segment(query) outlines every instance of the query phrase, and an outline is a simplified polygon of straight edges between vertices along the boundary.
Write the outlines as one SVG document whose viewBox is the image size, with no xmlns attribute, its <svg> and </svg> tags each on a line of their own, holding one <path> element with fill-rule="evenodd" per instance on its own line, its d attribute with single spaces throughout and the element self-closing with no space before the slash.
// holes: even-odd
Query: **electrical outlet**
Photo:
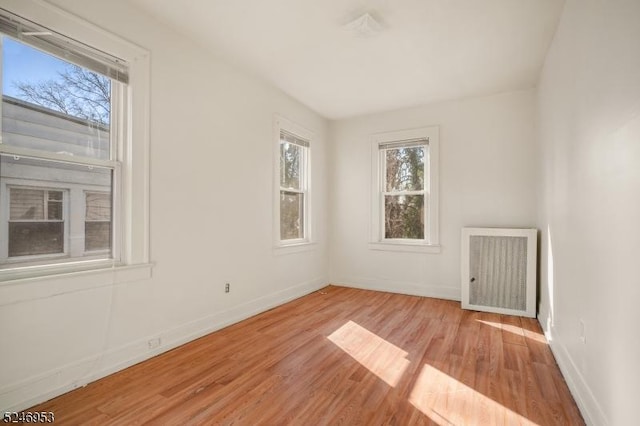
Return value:
<svg viewBox="0 0 640 426">
<path fill-rule="evenodd" d="M 226 283 L 225 284 L 225 293 L 229 293 L 230 291 L 230 283 L 228 282 Z"/>
<path fill-rule="evenodd" d="M 155 339 L 150 339 L 148 342 L 148 349 L 154 349 L 159 347 L 161 343 L 161 339 L 159 338 L 153 338 Z"/>
<path fill-rule="evenodd" d="M 582 320 L 579 320 L 579 339 L 583 344 L 586 343 L 586 332 L 584 320 L 580 319 Z"/>
</svg>

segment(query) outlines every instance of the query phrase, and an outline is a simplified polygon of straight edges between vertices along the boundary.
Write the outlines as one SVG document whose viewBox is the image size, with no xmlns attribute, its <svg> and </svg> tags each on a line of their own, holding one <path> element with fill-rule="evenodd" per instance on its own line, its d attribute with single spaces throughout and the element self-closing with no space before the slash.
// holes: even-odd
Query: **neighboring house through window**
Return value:
<svg viewBox="0 0 640 426">
<path fill-rule="evenodd" d="M 110 192 L 85 192 L 86 205 L 85 216 L 85 230 L 84 234 L 85 252 L 100 251 L 108 251 L 111 247 L 112 219 L 111 221 L 112 211 L 111 207 L 112 199 Z"/>
<path fill-rule="evenodd" d="M 32 256 L 64 253 L 65 227 L 65 222 L 63 204 L 64 192 L 59 190 L 36 189 L 17 187 L 9 187 L 9 195 L 8 252 L 9 257 Z"/>
</svg>

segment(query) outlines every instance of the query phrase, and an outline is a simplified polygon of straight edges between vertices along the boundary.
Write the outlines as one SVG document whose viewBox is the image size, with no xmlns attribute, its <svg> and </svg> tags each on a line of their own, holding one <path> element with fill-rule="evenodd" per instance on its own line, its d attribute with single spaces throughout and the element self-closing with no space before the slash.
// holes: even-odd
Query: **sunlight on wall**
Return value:
<svg viewBox="0 0 640 426">
<path fill-rule="evenodd" d="M 537 425 L 535 423 L 462 383 L 430 365 L 425 364 L 410 394 L 409 402 L 436 423 L 440 425 L 463 424 L 469 424 L 469 413 L 480 413 L 480 416 L 473 416 L 474 424 L 481 425 L 507 424 L 530 425 Z"/>
<path fill-rule="evenodd" d="M 633 107 L 616 122 L 609 125 L 615 127 L 602 136 L 601 144 L 594 144 L 590 158 L 593 170 L 598 170 L 600 173 L 599 177 L 610 180 L 614 183 L 624 184 L 639 177 L 640 172 L 637 166 L 638 157 L 640 153 L 637 142 L 640 134 L 640 99 Z"/>
<path fill-rule="evenodd" d="M 366 368 L 389 385 L 395 388 L 410 362 L 406 358 L 408 353 L 352 321 L 349 321 L 331 334 L 327 338 Z"/>
<path fill-rule="evenodd" d="M 550 341 L 552 337 L 551 329 L 554 323 L 554 272 L 553 249 L 552 238 L 550 228 L 550 226 L 547 226 L 547 241 L 548 245 L 547 250 L 547 280 L 549 303 L 549 310 L 547 320 L 547 324 L 546 329 L 547 333 L 547 337 Z"/>
</svg>

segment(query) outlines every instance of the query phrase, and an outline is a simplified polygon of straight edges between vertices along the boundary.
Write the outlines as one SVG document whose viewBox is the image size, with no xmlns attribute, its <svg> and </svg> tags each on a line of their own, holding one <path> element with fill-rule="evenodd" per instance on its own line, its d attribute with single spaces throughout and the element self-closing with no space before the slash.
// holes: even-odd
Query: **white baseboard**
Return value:
<svg viewBox="0 0 640 426">
<path fill-rule="evenodd" d="M 588 384 L 580 372 L 565 346 L 558 340 L 554 337 L 553 326 L 548 328 L 546 323 L 540 319 L 545 318 L 541 315 L 538 319 L 544 331 L 545 336 L 549 344 L 556 361 L 574 399 L 587 425 L 592 426 L 606 426 L 610 424 L 600 405 L 594 396 Z"/>
<path fill-rule="evenodd" d="M 318 278 L 247 302 L 230 309 L 184 324 L 154 335 L 145 337 L 129 344 L 57 368 L 19 382 L 0 387 L 0 412 L 23 410 L 126 368 L 230 325 L 318 290 L 327 285 L 325 278 Z M 160 346 L 150 350 L 148 346 L 149 340 L 158 338 L 161 342 Z"/>
<path fill-rule="evenodd" d="M 344 278 L 330 281 L 336 285 L 354 288 L 387 292 L 417 296 L 428 297 L 458 301 L 461 300 L 460 288 L 440 286 L 425 286 L 414 283 L 406 282 L 379 280 L 360 278 L 352 279 Z"/>
</svg>

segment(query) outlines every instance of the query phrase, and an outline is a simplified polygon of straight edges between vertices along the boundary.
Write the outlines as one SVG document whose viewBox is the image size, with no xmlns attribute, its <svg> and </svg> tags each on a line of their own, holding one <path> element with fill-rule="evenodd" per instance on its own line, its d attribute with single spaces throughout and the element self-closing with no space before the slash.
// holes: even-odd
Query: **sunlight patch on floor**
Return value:
<svg viewBox="0 0 640 426">
<path fill-rule="evenodd" d="M 509 424 L 528 425 L 538 425 L 533 422 L 459 381 L 444 373 L 431 365 L 425 364 L 411 392 L 409 399 L 410 403 L 437 424 L 442 426 L 455 424 L 478 425 Z"/>
<path fill-rule="evenodd" d="M 527 330 L 523 335 L 523 330 L 519 327 L 514 325 L 482 320 L 477 319 L 476 321 L 483 324 L 502 330 L 515 334 L 523 336 L 541 343 L 547 344 L 547 340 L 543 334 L 538 332 Z"/>
<path fill-rule="evenodd" d="M 349 321 L 332 333 L 327 338 L 358 362 L 389 385 L 395 388 L 410 362 L 406 357 L 408 353 L 356 323 L 352 321 Z"/>
<path fill-rule="evenodd" d="M 505 324 L 499 323 L 501 322 L 496 322 L 484 320 L 476 319 L 477 322 L 496 328 L 502 330 Z"/>
</svg>

